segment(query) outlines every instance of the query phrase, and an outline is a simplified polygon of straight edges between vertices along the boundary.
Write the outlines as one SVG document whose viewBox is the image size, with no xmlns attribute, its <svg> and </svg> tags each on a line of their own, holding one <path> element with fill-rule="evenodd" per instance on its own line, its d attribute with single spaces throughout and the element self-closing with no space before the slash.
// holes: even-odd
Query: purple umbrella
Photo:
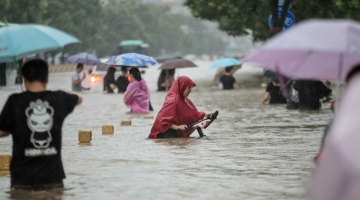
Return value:
<svg viewBox="0 0 360 200">
<path fill-rule="evenodd" d="M 83 52 L 84 53 L 79 53 L 70 57 L 69 58 L 68 60 L 72 63 L 81 63 L 87 65 L 100 65 L 102 64 L 98 58 L 94 55 Z"/>
<path fill-rule="evenodd" d="M 340 80 L 344 80 L 347 74 L 353 66 L 360 62 L 360 23 L 352 20 L 338 19 L 335 20 L 316 19 L 312 20 L 307 20 L 300 23 L 293 28 L 285 32 L 278 34 L 265 43 L 259 50 L 243 59 L 243 61 L 251 62 L 263 65 L 263 67 L 289 77 L 315 79 Z"/>
<path fill-rule="evenodd" d="M 309 183 L 306 196 L 311 200 L 357 200 L 360 196 L 360 160 L 358 154 L 360 151 L 360 125 L 359 121 L 360 115 L 360 75 L 358 74 L 352 78 L 348 84 L 346 92 L 340 103 L 341 103 L 339 111 L 337 112 L 327 135 L 323 149 L 317 161 L 317 166 L 313 173 Z"/>
</svg>

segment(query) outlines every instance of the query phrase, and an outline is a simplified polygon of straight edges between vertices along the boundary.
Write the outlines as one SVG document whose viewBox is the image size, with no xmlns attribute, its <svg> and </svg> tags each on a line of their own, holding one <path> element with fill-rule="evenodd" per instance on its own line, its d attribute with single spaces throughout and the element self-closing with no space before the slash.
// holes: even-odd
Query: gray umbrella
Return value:
<svg viewBox="0 0 360 200">
<path fill-rule="evenodd" d="M 172 59 L 174 60 L 169 60 L 164 62 L 158 69 L 164 69 L 162 70 L 168 69 L 185 68 L 192 67 L 196 67 L 198 66 L 191 61 L 184 59 Z"/>
<path fill-rule="evenodd" d="M 69 58 L 68 60 L 73 63 L 81 63 L 87 65 L 100 65 L 102 64 L 98 58 L 94 55 L 83 52 L 84 53 L 79 53 L 70 57 Z"/>
</svg>

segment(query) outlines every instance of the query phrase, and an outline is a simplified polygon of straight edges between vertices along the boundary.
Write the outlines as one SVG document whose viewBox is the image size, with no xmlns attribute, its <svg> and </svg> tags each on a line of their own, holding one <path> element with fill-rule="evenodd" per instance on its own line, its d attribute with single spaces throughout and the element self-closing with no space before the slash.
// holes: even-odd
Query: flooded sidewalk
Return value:
<svg viewBox="0 0 360 200">
<path fill-rule="evenodd" d="M 207 137 L 199 138 L 196 131 L 188 138 L 151 140 L 147 138 L 157 113 L 161 107 L 165 97 L 165 92 L 156 92 L 156 82 L 159 71 L 149 69 L 144 76 L 151 90 L 151 102 L 155 110 L 147 115 L 152 115 L 154 119 L 144 119 L 144 114 L 133 114 L 123 103 L 121 94 L 108 94 L 92 91 L 81 93 L 84 100 L 65 121 L 63 127 L 62 156 L 66 177 L 64 181 L 65 189 L 61 194 L 57 192 L 25 193 L 9 193 L 10 176 L 0 177 L 0 199 L 22 198 L 27 199 L 60 199 L 64 200 L 83 199 L 224 199 L 270 200 L 302 199 L 309 176 L 314 165 L 313 159 L 317 152 L 324 129 L 333 116 L 330 110 L 330 104 L 324 104 L 319 112 L 287 111 L 284 105 L 264 105 L 260 103 L 266 89 L 260 87 L 250 88 L 244 87 L 235 91 L 222 91 L 211 85 L 212 73 L 207 71 L 195 79 L 197 71 L 185 70 L 179 71 L 180 75 L 187 75 L 199 84 L 192 91 L 189 97 L 200 111 L 219 111 L 218 118 L 204 132 Z M 57 89 L 70 90 L 71 72 L 51 74 L 49 89 Z M 78 130 L 92 130 L 92 140 L 90 145 L 78 145 Z M 21 92 L 19 85 L 0 89 L 0 107 L 2 108 L 8 96 L 13 92 Z M 11 154 L 12 137 L 0 138 L 0 154 Z M 114 135 L 102 135 L 102 126 L 106 124 L 114 125 Z M 131 126 L 121 126 L 120 121 L 129 119 L 133 122 Z"/>
</svg>

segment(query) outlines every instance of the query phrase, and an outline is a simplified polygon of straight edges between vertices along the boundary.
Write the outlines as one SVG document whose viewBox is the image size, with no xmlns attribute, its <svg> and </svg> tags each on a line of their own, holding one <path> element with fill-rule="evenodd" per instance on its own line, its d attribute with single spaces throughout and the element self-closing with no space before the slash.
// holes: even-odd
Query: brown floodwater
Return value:
<svg viewBox="0 0 360 200">
<path fill-rule="evenodd" d="M 0 176 L 0 199 L 60 199 L 64 200 L 83 199 L 243 199 L 251 200 L 268 199 L 284 200 L 293 199 L 303 199 L 306 184 L 314 166 L 313 159 L 317 152 L 324 129 L 333 116 L 327 102 L 319 112 L 303 112 L 286 110 L 284 105 L 264 105 L 260 104 L 265 89 L 260 87 L 261 81 L 257 76 L 262 73 L 260 69 L 244 68 L 235 73 L 241 89 L 233 91 L 221 91 L 212 82 L 214 71 L 207 69 L 211 62 L 198 62 L 199 68 L 178 70 L 178 75 L 187 75 L 199 85 L 191 92 L 189 97 L 200 111 L 219 111 L 218 118 L 204 132 L 207 137 L 199 138 L 196 131 L 188 138 L 151 140 L 147 138 L 154 120 L 166 96 L 165 92 L 156 92 L 156 83 L 159 72 L 155 67 L 147 69 L 144 78 L 148 83 L 151 91 L 151 102 L 155 110 L 148 114 L 153 115 L 154 119 L 144 119 L 144 114 L 133 114 L 123 105 L 122 94 L 104 94 L 93 89 L 82 93 L 84 100 L 65 121 L 63 126 L 62 157 L 66 175 L 64 190 L 36 192 L 10 192 L 10 176 Z M 70 90 L 71 72 L 63 72 L 50 74 L 49 89 Z M 1 109 L 10 93 L 21 91 L 19 86 L 0 87 L 0 107 Z M 92 130 L 92 140 L 90 145 L 78 145 L 78 130 Z M 12 146 L 11 137 L 0 138 L 0 154 L 10 154 Z M 102 126 L 106 124 L 114 125 L 114 135 L 102 135 Z M 132 122 L 132 126 L 121 126 L 120 122 L 129 118 Z"/>
</svg>

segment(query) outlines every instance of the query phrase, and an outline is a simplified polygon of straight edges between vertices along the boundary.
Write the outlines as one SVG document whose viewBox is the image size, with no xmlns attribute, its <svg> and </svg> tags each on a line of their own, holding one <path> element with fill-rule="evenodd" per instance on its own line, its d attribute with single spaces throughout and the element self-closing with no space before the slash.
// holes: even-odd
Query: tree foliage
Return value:
<svg viewBox="0 0 360 200">
<path fill-rule="evenodd" d="M 191 31 L 200 28 L 205 31 L 207 29 L 202 21 L 189 16 L 188 17 L 176 14 L 172 14 L 169 12 L 169 8 L 151 4 L 136 4 L 129 2 L 110 1 L 108 4 L 104 5 L 104 15 L 103 25 L 107 35 L 105 44 L 112 43 L 118 44 L 121 40 L 132 39 L 140 39 L 150 44 L 149 53 L 153 55 L 159 55 L 163 53 L 167 54 L 176 53 L 193 53 L 197 54 L 204 53 L 216 53 L 224 51 L 226 44 L 219 38 L 217 38 L 209 32 L 204 31 L 202 36 L 199 32 Z M 190 33 L 185 33 L 181 28 L 183 26 L 188 27 Z M 115 49 L 107 49 L 103 46 L 101 51 L 111 51 Z M 209 44 L 213 45 L 209 49 Z"/>
<path fill-rule="evenodd" d="M 81 45 L 72 45 L 71 48 L 75 51 L 91 51 L 95 49 L 97 44 L 103 41 L 101 35 L 101 27 L 102 11 L 102 7 L 98 0 L 75 1 L 71 0 L 60 0 L 56 1 L 52 0 L 53 1 L 48 1 L 48 6 L 41 22 L 48 25 L 55 27 L 71 34 L 78 38 L 82 41 Z"/>
<path fill-rule="evenodd" d="M 241 36 L 249 34 L 251 30 L 255 41 L 265 40 L 266 39 L 279 31 L 280 30 L 270 30 L 268 23 L 268 19 L 271 14 L 276 17 L 277 9 L 277 4 L 278 0 L 235 0 L 186 0 L 184 4 L 189 7 L 193 15 L 198 18 L 213 21 L 219 23 L 219 28 L 224 31 L 233 36 Z M 360 15 L 358 11 L 360 7 L 360 2 L 357 0 L 320 0 L 314 1 L 292 0 L 285 0 L 285 3 L 291 3 L 291 11 L 294 15 L 297 22 L 300 21 L 311 18 L 348 18 L 358 20 L 360 19 Z M 274 18 L 274 29 L 281 29 L 284 19 L 282 15 L 277 22 Z"/>
<path fill-rule="evenodd" d="M 45 0 L 34 0 L 30 1 L 26 0 L 18 0 L 14 1 L 8 0 L 1 0 L 0 3 L 0 7 L 1 19 L 6 18 L 9 23 L 18 23 L 37 22 L 41 21 L 41 19 L 46 9 L 47 5 L 47 1 Z M 26 11 L 23 10 L 26 9 Z"/>
<path fill-rule="evenodd" d="M 91 53 L 95 50 L 99 56 L 105 56 L 114 55 L 117 46 L 122 40 L 139 39 L 150 44 L 149 53 L 153 56 L 157 56 L 161 54 L 210 53 L 219 53 L 224 51 L 226 44 L 218 37 L 211 33 L 205 25 L 203 21 L 190 16 L 186 16 L 170 13 L 168 7 L 159 6 L 154 4 L 143 4 L 126 1 L 112 0 L 102 4 L 100 0 L 86 0 L 81 1 L 67 0 L 18 0 L 14 1 L 8 0 L 2 0 L 0 3 L 0 17 L 6 17 L 9 23 L 36 23 L 48 25 L 62 30 L 82 40 L 81 44 L 67 46 L 63 51 L 70 53 L 76 53 L 82 51 Z M 187 32 L 180 28 L 186 26 Z"/>
</svg>

